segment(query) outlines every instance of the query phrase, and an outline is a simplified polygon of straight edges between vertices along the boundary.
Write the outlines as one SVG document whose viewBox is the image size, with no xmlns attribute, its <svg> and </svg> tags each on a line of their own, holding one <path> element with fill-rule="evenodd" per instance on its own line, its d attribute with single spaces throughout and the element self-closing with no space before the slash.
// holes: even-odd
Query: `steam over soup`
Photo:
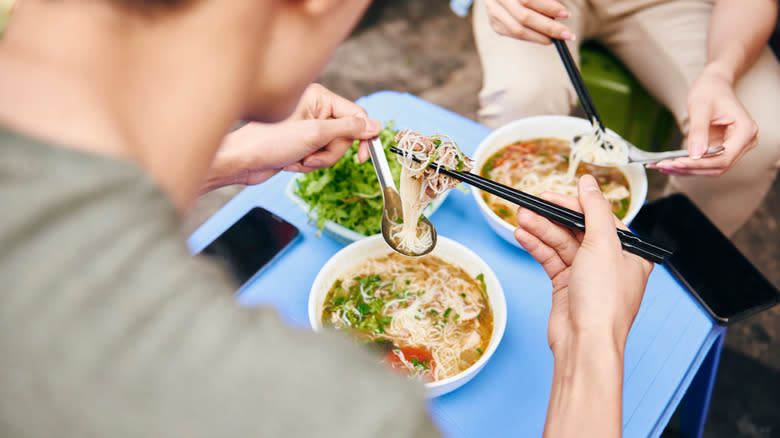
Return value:
<svg viewBox="0 0 780 438">
<path fill-rule="evenodd" d="M 630 202 L 630 187 L 625 175 L 617 168 L 596 166 L 586 163 L 580 163 L 575 172 L 569 173 L 569 155 L 571 151 L 568 140 L 552 138 L 542 138 L 516 142 L 506 146 L 488 158 L 480 172 L 481 176 L 536 196 L 547 191 L 577 196 L 577 177 L 588 173 L 595 177 L 604 195 L 610 201 L 614 214 L 621 219 L 627 214 Z M 491 194 L 483 193 L 482 196 L 488 206 L 500 217 L 512 225 L 517 226 L 515 205 Z"/>
<path fill-rule="evenodd" d="M 391 367 L 428 382 L 441 380 L 458 374 L 473 365 L 488 347 L 493 328 L 493 317 L 487 298 L 483 276 L 471 277 L 464 270 L 433 255 L 427 255 L 420 258 L 408 258 L 395 253 L 367 259 L 340 276 L 334 283 L 325 300 L 322 318 L 324 325 L 348 331 L 361 342 L 381 344 L 388 349 L 384 359 Z"/>
</svg>

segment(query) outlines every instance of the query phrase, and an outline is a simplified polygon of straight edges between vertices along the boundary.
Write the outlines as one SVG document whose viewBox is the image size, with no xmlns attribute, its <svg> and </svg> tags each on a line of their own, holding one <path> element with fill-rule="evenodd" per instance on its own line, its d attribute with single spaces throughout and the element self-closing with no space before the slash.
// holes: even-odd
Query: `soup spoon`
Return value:
<svg viewBox="0 0 780 438">
<path fill-rule="evenodd" d="M 662 152 L 651 152 L 645 151 L 635 146 L 627 141 L 623 140 L 627 146 L 628 152 L 627 162 L 616 164 L 607 164 L 592 162 L 583 158 L 583 162 L 603 167 L 614 167 L 629 164 L 646 164 L 658 162 L 664 160 L 689 156 L 689 151 L 683 149 L 679 150 Z M 726 150 L 722 145 L 710 147 L 701 157 L 705 158 L 720 155 Z M 575 148 L 577 143 L 582 139 L 583 135 L 575 135 L 571 141 L 571 148 Z M 609 140 L 605 140 L 605 144 L 609 147 Z"/>
<path fill-rule="evenodd" d="M 422 216 L 417 224 L 417 236 L 427 228 L 431 235 L 431 245 L 420 252 L 412 252 L 398 248 L 400 240 L 392 231 L 394 225 L 398 224 L 398 221 L 403 219 L 403 210 L 401 198 L 395 186 L 389 166 L 380 139 L 376 137 L 368 141 L 368 148 L 381 187 L 383 198 L 383 207 L 381 223 L 381 229 L 384 240 L 394 251 L 407 256 L 421 256 L 431 252 L 436 245 L 437 235 L 435 228 L 427 218 Z"/>
</svg>

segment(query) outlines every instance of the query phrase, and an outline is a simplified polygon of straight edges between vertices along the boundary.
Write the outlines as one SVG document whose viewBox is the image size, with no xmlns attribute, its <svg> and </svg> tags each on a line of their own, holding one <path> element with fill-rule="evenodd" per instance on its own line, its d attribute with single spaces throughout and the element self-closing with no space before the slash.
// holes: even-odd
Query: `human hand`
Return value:
<svg viewBox="0 0 780 438">
<path fill-rule="evenodd" d="M 690 176 L 694 175 L 715 177 L 723 174 L 739 160 L 743 155 L 756 146 L 758 127 L 736 96 L 731 81 L 724 75 L 720 74 L 714 69 L 706 68 L 694 82 L 688 96 L 688 107 L 690 126 L 687 142 L 689 156 L 672 160 L 666 160 L 647 166 L 671 175 Z M 726 150 L 721 155 L 705 158 L 700 158 L 709 146 L 716 146 L 722 144 Z"/>
<path fill-rule="evenodd" d="M 588 174 L 579 179 L 579 199 L 552 193 L 544 194 L 543 198 L 573 210 L 584 211 L 586 223 L 586 233 L 572 231 L 521 207 L 518 213 L 519 226 L 515 232 L 515 239 L 543 266 L 553 285 L 553 302 L 548 327 L 548 342 L 554 354 L 567 350 L 575 342 L 584 338 L 613 346 L 622 354 L 627 336 L 640 305 L 648 277 L 653 267 L 652 263 L 623 250 L 614 227 L 626 228 L 613 214 L 609 203 L 602 195 L 594 178 Z"/>
<path fill-rule="evenodd" d="M 377 136 L 381 130 L 381 125 L 377 120 L 369 119 L 364 109 L 352 102 L 336 94 L 319 84 L 312 84 L 307 88 L 293 113 L 286 121 L 309 121 L 308 125 L 312 126 L 308 140 L 310 148 L 319 145 L 311 154 L 304 157 L 299 162 L 286 166 L 284 170 L 300 172 L 308 172 L 334 164 L 351 145 L 354 139 L 361 140 L 357 158 L 362 162 L 369 158 L 366 140 Z"/>
<path fill-rule="evenodd" d="M 202 192 L 231 184 L 255 185 L 263 182 L 281 170 L 307 172 L 334 164 L 351 145 L 354 139 L 366 140 L 377 136 L 381 128 L 380 123 L 369 118 L 361 107 L 331 92 L 320 85 L 314 84 L 307 89 L 293 114 L 285 120 L 275 124 L 249 123 L 228 135 L 218 151 L 203 185 Z M 368 150 L 363 146 L 358 155 L 362 162 L 368 158 Z"/>
<path fill-rule="evenodd" d="M 566 18 L 569 14 L 565 7 L 555 0 L 487 0 L 485 2 L 490 24 L 494 31 L 502 35 L 533 42 L 548 44 L 552 42 L 551 38 L 566 40 L 574 40 L 575 36 L 565 25 L 549 17 Z"/>
</svg>

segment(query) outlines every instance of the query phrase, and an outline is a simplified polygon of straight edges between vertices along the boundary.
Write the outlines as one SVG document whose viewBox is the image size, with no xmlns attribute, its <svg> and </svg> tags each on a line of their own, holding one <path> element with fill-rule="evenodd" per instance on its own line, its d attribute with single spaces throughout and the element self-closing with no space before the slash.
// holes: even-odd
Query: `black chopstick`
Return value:
<svg viewBox="0 0 780 438">
<path fill-rule="evenodd" d="M 565 42 L 559 39 L 553 39 L 553 42 L 563 63 L 571 82 L 574 87 L 584 111 L 591 122 L 595 120 L 602 131 L 604 130 L 604 125 L 600 116 L 586 87 L 583 79 Z"/>
<path fill-rule="evenodd" d="M 583 214 L 566 208 L 529 194 L 469 172 L 459 172 L 433 162 L 428 166 L 446 175 L 464 182 L 530 210 L 546 218 L 564 225 L 585 232 L 585 219 Z M 617 229 L 617 233 L 621 242 L 622 247 L 627 251 L 642 257 L 655 263 L 661 263 L 673 253 L 660 244 L 622 229 Z M 390 151 L 405 156 L 405 152 L 395 147 L 390 147 Z M 415 157 L 411 158 L 416 161 L 422 162 Z"/>
</svg>

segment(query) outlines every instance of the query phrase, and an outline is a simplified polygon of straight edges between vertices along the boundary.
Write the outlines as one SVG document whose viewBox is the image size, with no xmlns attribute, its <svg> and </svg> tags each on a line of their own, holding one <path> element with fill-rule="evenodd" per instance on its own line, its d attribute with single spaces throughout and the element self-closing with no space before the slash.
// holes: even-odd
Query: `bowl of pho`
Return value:
<svg viewBox="0 0 780 438">
<path fill-rule="evenodd" d="M 470 249 L 441 235 L 433 252 L 421 257 L 406 257 L 392 251 L 379 234 L 355 242 L 335 254 L 321 269 L 311 289 L 308 306 L 310 323 L 314 330 L 333 329 L 377 352 L 385 365 L 411 378 L 424 382 L 429 397 L 435 397 L 452 391 L 469 381 L 483 368 L 500 343 L 506 324 L 506 304 L 502 288 L 490 267 Z"/>
<path fill-rule="evenodd" d="M 573 160 L 570 142 L 574 136 L 593 132 L 593 127 L 587 120 L 575 117 L 547 115 L 526 118 L 515 121 L 496 129 L 481 142 L 473 157 L 475 170 L 479 175 L 537 196 L 544 192 L 554 192 L 577 196 L 577 178 L 586 173 L 593 175 L 597 180 L 602 191 L 612 205 L 613 211 L 624 223 L 629 224 L 645 201 L 647 193 L 647 179 L 644 167 L 640 163 L 613 167 L 602 167 Z M 481 213 L 493 230 L 508 242 L 519 246 L 514 237 L 514 230 L 517 225 L 516 218 L 517 206 L 493 195 L 477 190 L 471 190 Z"/>
</svg>

